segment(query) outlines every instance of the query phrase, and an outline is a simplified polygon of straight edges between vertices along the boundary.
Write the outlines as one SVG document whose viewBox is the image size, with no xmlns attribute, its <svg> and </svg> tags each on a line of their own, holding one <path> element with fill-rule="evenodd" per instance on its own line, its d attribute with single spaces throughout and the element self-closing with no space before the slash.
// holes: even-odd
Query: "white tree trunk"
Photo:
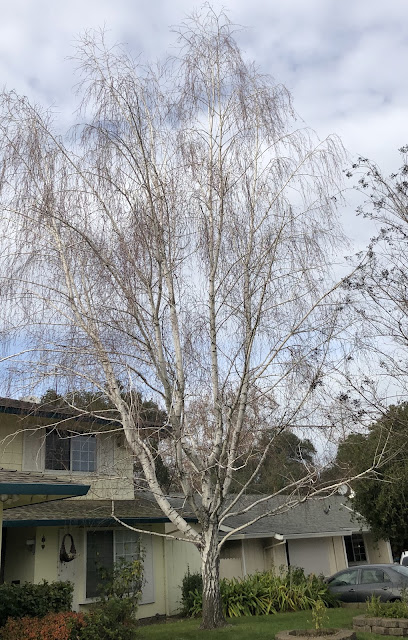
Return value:
<svg viewBox="0 0 408 640">
<path fill-rule="evenodd" d="M 205 533 L 205 545 L 201 552 L 202 566 L 203 590 L 202 629 L 212 629 L 225 625 L 225 619 L 223 614 L 220 590 L 220 578 L 219 574 L 220 564 L 220 559 L 217 536 L 218 528 L 212 524 Z"/>
</svg>

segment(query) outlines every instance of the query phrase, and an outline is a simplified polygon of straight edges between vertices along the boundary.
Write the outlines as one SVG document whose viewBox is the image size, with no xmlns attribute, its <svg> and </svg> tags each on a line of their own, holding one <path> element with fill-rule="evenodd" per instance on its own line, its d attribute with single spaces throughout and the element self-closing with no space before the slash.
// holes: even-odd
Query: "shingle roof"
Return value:
<svg viewBox="0 0 408 640">
<path fill-rule="evenodd" d="M 13 414 L 24 416 L 28 416 L 39 417 L 62 421 L 58 426 L 59 429 L 69 428 L 63 421 L 85 422 L 88 429 L 90 424 L 97 424 L 99 429 L 102 425 L 108 428 L 112 428 L 112 424 L 117 428 L 121 428 L 120 414 L 114 409 L 103 409 L 92 411 L 83 410 L 73 407 L 61 407 L 56 404 L 50 403 L 39 403 L 0 397 L 0 413 Z M 162 421 L 142 420 L 143 427 L 163 427 Z"/>
<path fill-rule="evenodd" d="M 44 526 L 52 526 L 65 524 L 102 525 L 107 525 L 115 523 L 112 517 L 112 500 L 80 500 L 70 499 L 55 503 L 51 503 L 15 508 L 9 513 L 4 514 L 3 526 L 28 526 L 34 524 Z M 127 523 L 146 522 L 169 522 L 150 494 L 141 494 L 130 500 L 114 500 L 114 512 L 116 516 Z"/>
<path fill-rule="evenodd" d="M 346 498 L 337 495 L 323 498 L 312 498 L 290 509 L 274 515 L 267 515 L 253 524 L 245 528 L 241 533 L 253 537 L 277 533 L 282 534 L 285 538 L 355 531 L 368 530 L 368 526 L 354 513 Z M 287 502 L 287 496 L 278 496 L 256 506 L 247 513 L 227 518 L 224 524 L 228 527 L 235 528 L 261 515 L 281 509 Z M 238 505 L 241 509 L 250 504 L 261 496 L 243 496 Z M 235 507 L 234 512 L 239 510 Z"/>
<path fill-rule="evenodd" d="M 71 495 L 81 495 L 87 492 L 89 486 L 82 483 L 69 481 L 59 478 L 51 477 L 47 474 L 24 471 L 19 471 L 0 468 L 0 493 L 7 493 L 6 487 L 10 487 L 13 493 L 29 493 L 33 492 L 27 489 L 31 486 L 33 490 L 38 489 L 38 493 L 44 493 L 44 487 L 49 487 L 56 494 L 60 493 L 61 489 L 72 488 Z M 81 492 L 76 492 L 78 488 Z"/>
<path fill-rule="evenodd" d="M 287 538 L 349 533 L 353 531 L 368 530 L 367 526 L 359 521 L 343 496 L 332 496 L 324 499 L 311 499 L 287 511 L 273 515 L 267 515 L 255 523 L 240 531 L 234 537 L 262 537 L 273 536 L 276 532 Z M 50 503 L 16 508 L 4 515 L 4 526 L 28 526 L 34 524 L 46 526 L 67 524 L 106 525 L 116 522 L 112 518 L 112 500 L 80 500 L 70 499 L 55 503 Z M 114 514 L 127 523 L 145 522 L 164 522 L 168 521 L 150 493 L 139 491 L 134 500 L 114 500 Z M 280 508 L 287 502 L 286 496 L 280 496 L 257 505 L 247 513 L 227 518 L 223 525 L 232 528 L 236 528 L 256 517 Z M 253 502 L 254 498 L 259 499 L 259 496 L 245 496 L 239 500 L 239 507 L 243 508 Z M 182 512 L 185 518 L 191 521 L 197 520 L 188 508 L 183 508 Z M 184 502 L 179 497 L 173 496 L 170 501 L 179 510 Z"/>
<path fill-rule="evenodd" d="M 112 411 L 99 411 L 94 413 L 83 411 L 73 408 L 58 407 L 50 403 L 37 403 L 0 397 L 0 413 L 14 414 L 19 415 L 40 417 L 53 419 L 66 420 L 82 421 L 106 425 L 109 420 L 109 416 L 116 417 Z M 63 424 L 58 428 L 64 428 Z"/>
</svg>

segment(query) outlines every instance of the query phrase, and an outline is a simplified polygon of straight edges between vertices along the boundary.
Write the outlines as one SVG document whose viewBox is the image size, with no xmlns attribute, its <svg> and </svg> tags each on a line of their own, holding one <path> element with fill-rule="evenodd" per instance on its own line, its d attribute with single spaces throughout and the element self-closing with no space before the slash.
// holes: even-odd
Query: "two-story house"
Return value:
<svg viewBox="0 0 408 640">
<path fill-rule="evenodd" d="M 196 571 L 200 568 L 200 555 L 193 545 L 162 535 L 179 533 L 161 512 L 152 495 L 147 492 L 134 493 L 132 453 L 126 445 L 121 428 L 116 423 L 63 409 L 0 398 L 0 492 L 0 512 L 4 506 L 1 578 L 7 582 L 69 580 L 74 583 L 74 609 L 81 609 L 94 601 L 100 581 L 98 567 L 112 567 L 116 560 L 143 557 L 145 581 L 138 616 L 143 617 L 176 613 L 180 603 L 180 585 L 187 570 Z M 310 501 L 276 515 L 267 515 L 286 499 L 284 495 L 269 501 L 261 501 L 254 511 L 226 519 L 221 536 L 229 531 L 230 538 L 221 551 L 221 576 L 241 578 L 247 574 L 290 565 L 303 567 L 306 572 L 331 574 L 352 564 L 369 562 L 382 563 L 393 562 L 388 541 L 374 541 L 367 526 L 358 521 L 343 495 Z M 255 497 L 243 496 L 236 508 L 245 507 Z M 254 516 L 263 518 L 249 526 L 242 528 Z M 181 508 L 185 500 L 174 497 L 174 505 Z M 129 529 L 118 523 L 113 516 L 138 530 Z M 61 501 L 55 498 L 75 496 Z M 186 516 L 192 523 L 196 519 Z"/>
<path fill-rule="evenodd" d="M 179 607 L 180 585 L 188 564 L 191 570 L 199 568 L 199 554 L 192 545 L 160 536 L 173 528 L 148 492 L 135 495 L 133 479 L 133 457 L 117 423 L 50 406 L 0 398 L 0 467 L 22 474 L 36 474 L 47 481 L 69 487 L 74 498 L 36 505 L 18 504 L 7 512 L 3 524 L 2 577 L 5 582 L 39 582 L 43 580 L 71 580 L 74 584 L 74 608 L 79 609 L 94 601 L 98 590 L 100 567 L 110 568 L 119 557 L 127 560 L 143 557 L 144 581 L 139 617 L 175 613 Z M 143 532 L 136 532 L 117 523 L 112 514 Z M 72 489 L 79 484 L 87 489 Z"/>
</svg>

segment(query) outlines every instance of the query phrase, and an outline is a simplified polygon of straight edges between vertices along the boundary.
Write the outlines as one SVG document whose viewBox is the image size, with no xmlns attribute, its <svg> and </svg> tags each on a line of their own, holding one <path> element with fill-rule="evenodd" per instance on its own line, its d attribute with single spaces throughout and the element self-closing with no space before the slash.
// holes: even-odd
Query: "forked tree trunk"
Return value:
<svg viewBox="0 0 408 640">
<path fill-rule="evenodd" d="M 225 625 L 225 619 L 223 614 L 220 590 L 220 557 L 218 549 L 217 529 L 209 534 L 208 542 L 202 551 L 202 567 L 203 589 L 203 599 L 202 620 L 201 629 L 214 629 Z"/>
</svg>

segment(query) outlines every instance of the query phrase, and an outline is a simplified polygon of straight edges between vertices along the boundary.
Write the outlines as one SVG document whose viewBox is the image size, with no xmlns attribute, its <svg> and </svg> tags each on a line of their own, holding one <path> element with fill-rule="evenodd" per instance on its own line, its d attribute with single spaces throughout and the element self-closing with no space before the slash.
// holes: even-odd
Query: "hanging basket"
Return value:
<svg viewBox="0 0 408 640">
<path fill-rule="evenodd" d="M 69 562 L 73 560 L 77 555 L 77 553 L 72 534 L 67 533 L 63 537 L 60 549 L 59 557 L 61 562 Z M 66 542 L 69 537 L 70 539 L 70 548 L 67 552 L 66 546 Z M 69 540 L 67 544 L 69 545 Z"/>
</svg>

